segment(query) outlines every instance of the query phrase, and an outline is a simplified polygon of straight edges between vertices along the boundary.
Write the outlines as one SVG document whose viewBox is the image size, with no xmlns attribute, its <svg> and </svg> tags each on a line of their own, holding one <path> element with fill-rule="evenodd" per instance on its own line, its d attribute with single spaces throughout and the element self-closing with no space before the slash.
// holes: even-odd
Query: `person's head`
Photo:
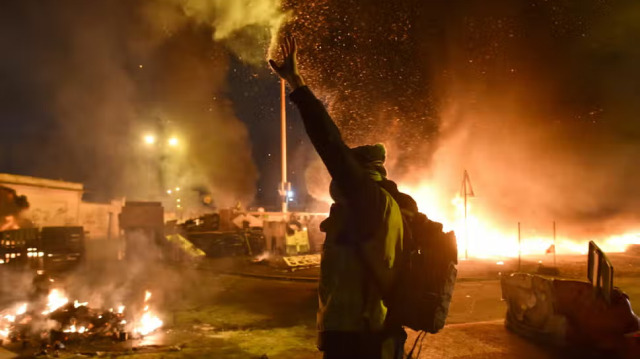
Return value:
<svg viewBox="0 0 640 359">
<path fill-rule="evenodd" d="M 387 177 L 387 173 L 386 168 L 383 166 L 386 159 L 386 149 L 384 145 L 380 143 L 373 145 L 365 145 L 352 148 L 351 151 L 358 163 L 365 168 L 376 181 L 379 181 Z"/>
<path fill-rule="evenodd" d="M 386 149 L 384 145 L 380 143 L 372 145 L 365 145 L 351 148 L 351 152 L 359 165 L 361 165 L 375 181 L 381 181 L 386 179 L 387 171 L 384 165 L 386 158 Z M 336 202 L 341 202 L 342 196 L 339 192 L 333 181 L 330 183 L 330 192 L 332 199 Z"/>
</svg>

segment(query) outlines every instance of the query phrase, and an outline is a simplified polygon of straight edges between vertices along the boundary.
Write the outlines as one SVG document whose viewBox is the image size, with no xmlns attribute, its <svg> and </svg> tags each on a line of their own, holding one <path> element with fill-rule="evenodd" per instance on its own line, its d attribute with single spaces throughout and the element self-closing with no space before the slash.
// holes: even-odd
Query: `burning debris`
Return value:
<svg viewBox="0 0 640 359">
<path fill-rule="evenodd" d="M 128 310 L 136 306 L 127 307 L 120 305 L 114 308 L 91 308 L 88 303 L 77 300 L 71 301 L 61 288 L 52 288 L 47 295 L 28 302 L 17 303 L 0 312 L 0 340 L 12 343 L 22 343 L 24 347 L 30 343 L 39 345 L 44 351 L 48 348 L 61 349 L 65 347 L 64 343 L 80 341 L 112 340 L 119 341 L 141 338 L 154 332 L 163 326 L 163 322 L 151 308 L 151 301 L 152 295 L 150 291 L 145 291 L 142 311 Z"/>
</svg>

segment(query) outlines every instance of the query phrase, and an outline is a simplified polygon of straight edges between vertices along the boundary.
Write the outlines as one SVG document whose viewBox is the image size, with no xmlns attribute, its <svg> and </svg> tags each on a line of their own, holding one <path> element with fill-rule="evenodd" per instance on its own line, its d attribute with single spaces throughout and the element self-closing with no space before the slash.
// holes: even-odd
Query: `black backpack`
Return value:
<svg viewBox="0 0 640 359">
<path fill-rule="evenodd" d="M 389 311 L 389 321 L 394 324 L 399 324 L 417 331 L 424 331 L 430 333 L 436 333 L 444 327 L 448 312 L 457 275 L 457 244 L 454 232 L 443 232 L 443 224 L 429 220 L 425 214 L 403 210 L 404 233 L 403 244 L 403 252 L 401 258 L 399 273 L 385 301 Z"/>
<path fill-rule="evenodd" d="M 426 333 L 436 333 L 444 327 L 450 304 L 457 275 L 456 265 L 458 261 L 457 244 L 454 231 L 444 233 L 442 224 L 428 219 L 426 215 L 419 212 L 416 202 L 411 196 L 398 191 L 396 184 L 391 181 L 381 181 L 379 186 L 393 197 L 401 209 L 403 224 L 403 246 L 402 253 L 397 259 L 398 270 L 391 285 L 384 285 L 362 250 L 356 251 L 366 269 L 381 292 L 383 301 L 388 310 L 385 326 L 392 329 L 401 325 L 420 332 L 413 348 Z"/>
<path fill-rule="evenodd" d="M 445 233 L 442 224 L 428 219 L 426 215 L 418 211 L 416 201 L 410 196 L 397 190 L 397 186 L 391 181 L 383 181 L 378 184 L 392 196 L 401 208 L 403 223 L 403 247 L 402 254 L 399 258 L 397 276 L 389 287 L 383 285 L 362 253 L 363 263 L 383 293 L 383 300 L 388 310 L 386 323 L 388 327 L 406 326 L 414 330 L 429 333 L 436 333 L 444 327 L 448 312 L 457 275 L 457 242 L 453 231 Z"/>
</svg>

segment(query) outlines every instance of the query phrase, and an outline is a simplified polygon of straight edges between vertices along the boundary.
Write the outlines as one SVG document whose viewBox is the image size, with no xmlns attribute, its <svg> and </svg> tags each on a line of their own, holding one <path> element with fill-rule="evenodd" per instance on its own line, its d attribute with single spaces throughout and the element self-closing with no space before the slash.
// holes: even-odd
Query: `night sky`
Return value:
<svg viewBox="0 0 640 359">
<path fill-rule="evenodd" d="M 281 180 L 280 165 L 280 84 L 278 78 L 265 68 L 259 69 L 233 59 L 229 73 L 229 99 L 233 102 L 236 115 L 247 124 L 252 148 L 253 158 L 260 174 L 255 201 L 259 204 L 277 209 L 279 201 L 278 186 Z M 312 146 L 308 140 L 297 111 L 291 102 L 287 100 L 287 113 L 288 129 L 287 133 L 288 159 L 288 179 L 291 183 L 295 193 L 293 201 L 290 206 L 295 209 L 315 205 L 315 200 L 307 195 L 304 173 L 309 162 L 315 158 Z"/>
<path fill-rule="evenodd" d="M 261 11 L 234 12 L 223 6 L 200 0 L 113 1 L 3 1 L 0 7 L 0 116 L 3 126 L 0 136 L 0 171 L 84 182 L 97 199 L 138 193 L 150 158 L 139 145 L 141 133 L 161 122 L 168 132 L 178 131 L 190 146 L 178 166 L 173 158 L 166 181 L 206 187 L 226 205 L 240 199 L 245 203 L 276 207 L 279 176 L 279 83 L 265 64 L 271 29 L 299 37 L 301 71 L 314 91 L 324 100 L 351 145 L 383 141 L 388 147 L 390 174 L 399 182 L 415 185 L 423 179 L 453 198 L 463 169 L 468 169 L 486 208 L 507 221 L 523 217 L 558 218 L 578 225 L 587 221 L 636 223 L 640 200 L 637 159 L 640 149 L 640 46 L 640 5 L 631 0 L 537 1 L 530 0 L 378 1 L 333 0 L 289 1 L 266 0 L 250 2 Z M 301 207 L 312 200 L 306 195 L 305 174 L 314 157 L 294 108 L 289 104 L 290 175 Z M 239 28 L 227 28 L 241 19 Z"/>
</svg>

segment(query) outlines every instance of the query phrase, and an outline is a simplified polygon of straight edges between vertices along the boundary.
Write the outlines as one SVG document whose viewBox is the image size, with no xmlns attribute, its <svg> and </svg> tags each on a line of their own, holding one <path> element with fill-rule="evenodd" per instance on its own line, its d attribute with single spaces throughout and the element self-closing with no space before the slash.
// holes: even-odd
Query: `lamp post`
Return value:
<svg viewBox="0 0 640 359">
<path fill-rule="evenodd" d="M 288 210 L 289 193 L 291 192 L 291 184 L 287 180 L 287 147 L 286 124 L 286 103 L 285 82 L 282 78 L 280 82 L 281 102 L 281 178 L 282 180 L 280 184 L 279 193 L 281 198 L 282 212 L 287 214 Z"/>
<path fill-rule="evenodd" d="M 467 204 L 468 200 L 468 197 L 473 197 L 475 196 L 467 170 L 465 168 L 463 175 L 461 189 L 464 199 L 464 219 L 465 241 L 465 260 L 469 259 L 468 258 L 469 237 L 467 221 L 468 213 L 468 208 Z"/>
<path fill-rule="evenodd" d="M 149 181 L 148 185 L 151 192 L 150 197 L 155 197 L 166 191 L 166 162 L 171 152 L 174 152 L 179 149 L 181 143 L 178 137 L 174 135 L 168 136 L 166 134 L 165 123 L 158 119 L 157 122 L 157 131 L 154 133 L 145 133 L 142 137 L 142 141 L 145 146 L 149 148 L 152 152 L 149 156 L 151 165 L 148 172 Z M 152 180 L 152 167 L 156 167 L 156 171 L 158 180 L 157 184 L 159 188 L 151 189 L 155 187 Z"/>
</svg>

